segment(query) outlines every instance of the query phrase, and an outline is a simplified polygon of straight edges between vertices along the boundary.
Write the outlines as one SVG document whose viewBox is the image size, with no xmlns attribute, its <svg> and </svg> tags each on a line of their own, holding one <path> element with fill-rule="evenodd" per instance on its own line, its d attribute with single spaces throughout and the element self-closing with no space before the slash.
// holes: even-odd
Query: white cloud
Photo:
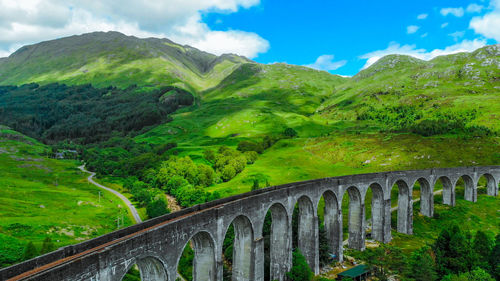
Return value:
<svg viewBox="0 0 500 281">
<path fill-rule="evenodd" d="M 418 31 L 420 27 L 415 25 L 411 25 L 407 27 L 407 34 L 412 34 Z"/>
<path fill-rule="evenodd" d="M 465 31 L 458 31 L 448 34 L 449 36 L 453 37 L 455 41 L 459 41 L 457 40 L 461 38 L 465 35 Z"/>
<path fill-rule="evenodd" d="M 7 54 L 11 52 L 14 45 L 23 45 L 70 35 L 96 31 L 108 31 L 113 30 L 139 37 L 165 37 L 182 44 L 188 44 L 206 51 L 219 54 L 228 52 L 246 56 L 252 58 L 268 50 L 270 44 L 258 34 L 239 30 L 213 30 L 202 21 L 202 13 L 233 13 L 242 8 L 249 8 L 259 4 L 260 0 L 148 0 L 136 1 L 132 0 L 118 1 L 62 0 L 0 0 L 0 53 Z"/>
<path fill-rule="evenodd" d="M 481 12 L 484 7 L 484 6 L 473 3 L 467 6 L 466 11 L 470 13 L 477 13 Z"/>
<path fill-rule="evenodd" d="M 417 17 L 417 19 L 422 20 L 426 19 L 428 16 L 428 14 L 424 13 L 423 14 L 419 14 Z"/>
<path fill-rule="evenodd" d="M 498 42 L 500 42 L 500 0 L 491 0 L 492 11 L 484 15 L 472 18 L 469 25 L 469 28 L 473 29 L 475 32 L 489 38 L 495 39 Z"/>
<path fill-rule="evenodd" d="M 419 37 L 424 38 L 428 36 L 428 33 L 425 33 L 423 34 Z"/>
<path fill-rule="evenodd" d="M 464 14 L 464 9 L 461 7 L 457 8 L 442 8 L 440 11 L 440 12 L 443 16 L 447 16 L 449 14 L 453 15 L 457 17 L 462 17 Z"/>
<path fill-rule="evenodd" d="M 313 64 L 304 65 L 307 67 L 313 68 L 319 70 L 323 70 L 328 71 L 335 70 L 345 65 L 347 62 L 346 60 L 334 61 L 334 55 L 320 55 Z"/>
<path fill-rule="evenodd" d="M 447 27 L 449 23 L 448 22 L 444 22 L 446 23 L 441 24 L 441 28 L 443 28 Z"/>
<path fill-rule="evenodd" d="M 374 63 L 379 59 L 387 55 L 394 54 L 408 55 L 420 59 L 425 60 L 429 60 L 434 58 L 438 56 L 452 54 L 462 52 L 470 52 L 482 47 L 486 45 L 486 40 L 481 40 L 476 39 L 471 41 L 469 40 L 464 40 L 461 42 L 454 45 L 449 46 L 443 49 L 435 49 L 431 51 L 428 51 L 424 49 L 417 49 L 415 45 L 401 45 L 395 42 L 391 42 L 387 48 L 383 50 L 379 50 L 368 53 L 359 57 L 362 59 L 366 59 L 367 61 L 363 68 L 364 69 L 368 67 Z"/>
</svg>

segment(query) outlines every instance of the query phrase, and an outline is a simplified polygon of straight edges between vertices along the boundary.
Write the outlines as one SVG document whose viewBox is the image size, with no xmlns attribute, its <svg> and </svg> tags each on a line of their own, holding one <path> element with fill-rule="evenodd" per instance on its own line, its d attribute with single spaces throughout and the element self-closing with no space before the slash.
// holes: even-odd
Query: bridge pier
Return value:
<svg viewBox="0 0 500 281">
<path fill-rule="evenodd" d="M 434 195 L 430 185 L 428 181 L 422 178 L 418 180 L 418 181 L 420 185 L 420 213 L 425 216 L 429 217 L 433 217 L 434 209 Z"/>
<path fill-rule="evenodd" d="M 383 227 L 383 238 L 382 242 L 384 243 L 388 243 L 390 242 L 392 238 L 391 231 L 391 200 L 390 198 L 386 200 L 384 200 L 383 209 L 384 214 Z"/>
<path fill-rule="evenodd" d="M 487 180 L 487 195 L 493 196 L 497 196 L 498 194 L 498 189 L 500 177 L 497 179 L 491 175 L 487 174 L 485 174 L 485 176 Z"/>
<path fill-rule="evenodd" d="M 348 230 L 349 228 L 348 244 L 349 248 L 360 250 L 365 250 L 365 209 L 364 202 L 359 191 L 356 187 L 352 186 L 347 189 L 347 191 L 349 198 L 349 213 Z"/>
<path fill-rule="evenodd" d="M 471 202 L 476 202 L 477 200 L 477 185 L 471 177 L 463 175 L 462 178 L 464 182 L 464 188 L 465 190 L 464 199 Z"/>
<path fill-rule="evenodd" d="M 312 204 L 311 200 L 303 196 L 298 201 L 299 208 L 298 227 L 298 247 L 308 263 L 314 274 L 319 274 L 319 243 L 318 222 L 318 218 Z"/>
<path fill-rule="evenodd" d="M 287 215 L 285 208 L 281 204 L 276 204 L 270 207 L 272 219 L 270 241 L 270 280 L 275 280 L 284 281 L 286 278 L 286 273 L 292 268 L 291 251 L 292 246 L 291 219 Z"/>
</svg>

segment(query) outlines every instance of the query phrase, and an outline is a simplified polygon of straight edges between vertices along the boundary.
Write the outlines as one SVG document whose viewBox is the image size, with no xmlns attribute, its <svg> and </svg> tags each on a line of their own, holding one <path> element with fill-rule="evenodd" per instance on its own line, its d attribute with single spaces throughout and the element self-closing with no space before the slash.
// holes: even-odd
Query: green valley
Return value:
<svg viewBox="0 0 500 281">
<path fill-rule="evenodd" d="M 23 251 L 27 242 L 33 242 L 38 252 L 42 249 L 43 240 L 49 237 L 56 248 L 80 242 L 106 233 L 117 229 L 117 218 L 121 227 L 132 225 L 132 218 L 122 201 L 112 194 L 87 183 L 87 175 L 80 172 L 77 167 L 79 162 L 72 160 L 58 160 L 46 157 L 52 153 L 50 147 L 3 126 L 0 129 L 0 183 L 2 187 L 0 197 L 0 266 L 4 267 L 22 260 Z"/>
<path fill-rule="evenodd" d="M 0 198 L 0 239 L 10 246 L 0 249 L 0 267 L 20 261 L 24 245 L 30 240 L 39 248 L 45 237 L 50 237 L 59 246 L 75 243 L 116 229 L 116 217 L 125 213 L 118 199 L 105 192 L 100 199 L 97 188 L 87 184 L 85 176 L 75 168 L 81 163 L 75 160 L 59 160 L 48 158 L 57 150 L 75 150 L 88 169 L 96 172 L 100 182 L 126 193 L 144 216 L 154 217 L 181 208 L 274 185 L 335 176 L 385 171 L 467 166 L 500 165 L 500 45 L 485 46 L 473 52 L 440 56 L 428 61 L 400 55 L 385 56 L 353 77 L 343 77 L 303 66 L 282 63 L 262 64 L 231 54 L 217 56 L 165 39 L 141 39 L 116 32 L 96 32 L 49 41 L 23 47 L 7 58 L 0 60 L 0 124 L 7 125 L 0 130 L 0 180 L 3 192 Z M 494 211 L 499 199 L 480 195 L 478 205 L 459 199 L 454 210 L 436 203 L 437 220 L 419 216 L 415 204 L 415 236 L 395 234 L 392 244 L 402 248 L 406 254 L 432 242 L 443 229 L 442 221 L 460 223 L 473 232 L 484 229 L 491 237 L 499 233 Z M 189 276 L 192 254 L 186 246 L 183 272 Z M 126 212 L 124 226 L 133 222 Z M 418 186 L 413 195 L 416 199 L 420 193 Z"/>
</svg>

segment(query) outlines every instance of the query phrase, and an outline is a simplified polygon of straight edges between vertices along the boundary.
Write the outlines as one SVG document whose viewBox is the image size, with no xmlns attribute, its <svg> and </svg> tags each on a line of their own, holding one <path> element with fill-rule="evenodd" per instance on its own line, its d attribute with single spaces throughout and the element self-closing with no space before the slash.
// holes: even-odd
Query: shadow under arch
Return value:
<svg viewBox="0 0 500 281">
<path fill-rule="evenodd" d="M 491 174 L 487 173 L 484 174 L 482 174 L 479 178 L 478 182 L 478 186 L 482 178 L 485 178 L 486 180 L 486 191 L 487 195 L 493 196 L 497 196 L 498 194 L 498 184 L 495 180 L 495 179 Z"/>
<path fill-rule="evenodd" d="M 384 210 L 385 212 L 384 203 L 384 194 L 383 189 L 381 185 L 377 183 L 373 183 L 369 186 L 369 190 L 371 190 L 371 232 L 372 238 L 378 241 L 384 241 Z M 368 190 L 366 195 L 365 193 L 365 203 L 368 196 Z"/>
<path fill-rule="evenodd" d="M 404 180 L 400 179 L 395 182 L 396 183 L 392 186 L 396 185 L 398 190 L 397 205 L 397 231 L 401 233 L 408 234 L 412 234 L 412 225 L 413 207 L 411 201 L 411 195 L 409 187 L 407 183 Z"/>
<path fill-rule="evenodd" d="M 151 280 L 168 281 L 168 275 L 163 262 L 158 258 L 151 255 L 145 255 L 144 257 L 136 258 L 134 263 L 131 263 L 125 272 L 127 272 L 118 280 L 123 280 L 131 268 L 136 264 L 139 270 L 141 280 L 147 280 L 147 281 Z"/>
<path fill-rule="evenodd" d="M 358 188 L 354 186 L 350 186 L 346 191 L 348 195 L 349 200 L 348 211 L 348 247 L 359 250 L 364 250 L 365 246 L 364 239 L 364 229 L 363 225 L 364 215 L 364 208 L 362 205 L 362 199 L 361 194 Z M 344 193 L 342 197 L 346 196 L 344 191 Z"/>
<path fill-rule="evenodd" d="M 188 247 L 192 247 L 194 252 L 193 262 L 192 267 L 192 276 L 194 281 L 212 281 L 216 280 L 216 272 L 215 249 L 215 243 L 213 238 L 211 234 L 206 231 L 200 231 L 191 237 L 184 247 L 185 250 L 187 246 Z M 179 269 L 179 265 L 182 254 L 177 258 L 178 271 Z"/>
<path fill-rule="evenodd" d="M 269 212 L 271 216 L 271 224 L 269 236 L 269 280 L 285 280 L 286 274 L 291 268 L 291 235 L 289 221 L 290 223 L 289 216 L 285 207 L 280 203 L 274 203 L 269 208 L 267 213 Z M 263 228 L 262 233 L 263 238 L 265 235 L 264 230 Z"/>
<path fill-rule="evenodd" d="M 430 184 L 428 180 L 422 177 L 422 178 L 417 179 L 415 183 L 419 182 L 418 183 L 420 187 L 420 210 L 419 210 L 422 215 L 429 217 L 433 217 L 434 207 L 434 196 L 433 191 Z"/>
<path fill-rule="evenodd" d="M 226 236 L 231 225 L 233 225 L 234 229 L 233 255 L 232 262 L 232 280 L 252 280 L 253 276 L 253 265 L 252 265 L 254 258 L 253 250 L 254 246 L 253 242 L 254 240 L 254 232 L 252 224 L 249 218 L 244 215 L 239 215 L 233 219 L 233 220 L 226 230 L 225 235 Z"/>
</svg>

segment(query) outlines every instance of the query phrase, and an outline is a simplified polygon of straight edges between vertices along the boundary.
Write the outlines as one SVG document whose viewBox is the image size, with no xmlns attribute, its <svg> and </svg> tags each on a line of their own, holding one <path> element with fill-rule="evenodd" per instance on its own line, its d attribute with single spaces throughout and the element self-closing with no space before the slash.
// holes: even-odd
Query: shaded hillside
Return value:
<svg viewBox="0 0 500 281">
<path fill-rule="evenodd" d="M 75 141 L 79 143 L 88 143 L 106 140 L 111 136 L 123 135 L 144 130 L 146 128 L 166 122 L 170 120 L 168 115 L 176 110 L 181 106 L 191 105 L 194 99 L 192 95 L 184 90 L 169 86 L 148 93 L 138 92 L 136 88 L 132 87 L 122 90 L 112 87 L 98 89 L 90 85 L 70 86 L 55 83 L 41 86 L 37 84 L 27 84 L 19 87 L 13 86 L 0 86 L 0 124 L 5 124 L 32 137 L 48 142 L 53 142 L 67 140 Z"/>
<path fill-rule="evenodd" d="M 0 61 L 0 85 L 17 85 L 34 82 L 42 83 L 57 82 L 63 82 L 69 84 L 80 84 L 91 83 L 97 87 L 115 86 L 124 88 L 134 84 L 146 87 L 157 87 L 167 85 L 177 84 L 188 89 L 202 89 L 214 86 L 221 80 L 230 73 L 233 68 L 243 62 L 250 62 L 248 59 L 234 55 L 224 55 L 219 57 L 188 46 L 183 46 L 166 39 L 149 38 L 141 39 L 116 32 L 96 32 L 86 34 L 67 37 L 22 47 L 10 56 Z"/>
<path fill-rule="evenodd" d="M 434 126 L 439 120 L 442 124 L 445 119 L 462 119 L 466 126 L 483 126 L 494 131 L 500 131 L 499 113 L 500 109 L 500 45 L 492 45 L 481 48 L 471 53 L 462 53 L 437 57 L 429 61 L 423 61 L 408 56 L 398 55 L 392 55 L 384 57 L 368 68 L 363 70 L 344 84 L 336 88 L 334 94 L 317 110 L 329 119 L 342 120 L 370 120 L 382 122 L 396 128 L 406 125 L 395 123 L 399 121 L 418 125 L 423 122 L 427 123 L 420 126 Z"/>
</svg>

